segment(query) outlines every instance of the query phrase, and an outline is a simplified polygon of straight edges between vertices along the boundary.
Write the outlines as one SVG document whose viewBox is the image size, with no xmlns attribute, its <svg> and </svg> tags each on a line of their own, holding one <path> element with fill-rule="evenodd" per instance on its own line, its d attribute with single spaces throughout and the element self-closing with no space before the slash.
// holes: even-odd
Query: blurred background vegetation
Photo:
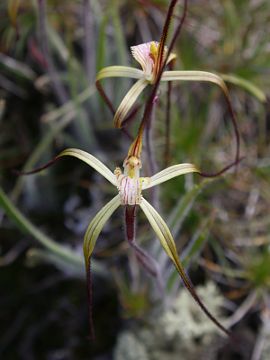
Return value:
<svg viewBox="0 0 270 360">
<path fill-rule="evenodd" d="M 269 142 L 270 134 L 268 97 L 270 81 L 270 4 L 268 0 L 188 0 L 188 17 L 175 49 L 177 56 L 176 69 L 209 71 L 220 74 L 228 84 L 241 135 L 241 154 L 245 156 L 238 169 L 212 181 L 203 181 L 197 177 L 188 176 L 167 182 L 160 190 L 158 206 L 171 228 L 184 264 L 205 302 L 233 332 L 239 341 L 224 339 L 208 322 L 185 294 L 171 264 L 164 257 L 143 216 L 138 214 L 138 240 L 159 261 L 166 283 L 166 292 L 161 299 L 155 283 L 139 266 L 124 239 L 121 208 L 106 226 L 96 246 L 93 265 L 94 285 L 94 314 L 96 341 L 92 344 L 88 338 L 87 298 L 82 255 L 83 235 L 89 221 L 111 196 L 113 189 L 96 173 L 76 160 L 66 159 L 40 174 L 27 177 L 14 176 L 13 169 L 31 169 L 46 162 L 66 147 L 74 146 L 88 151 L 103 161 L 112 169 L 122 164 L 130 141 L 123 133 L 113 128 L 112 117 L 95 89 L 95 74 L 106 65 L 135 65 L 128 47 L 144 42 L 159 39 L 169 2 L 164 0 L 113 1 L 79 0 L 1 0 L 0 7 L 0 274 L 0 357 L 6 359 L 116 359 L 268 359 L 270 338 L 270 250 L 269 241 L 270 171 Z M 221 91 L 214 85 L 194 83 L 174 83 L 172 90 L 171 164 L 191 161 L 208 173 L 220 169 L 234 158 L 235 144 L 229 115 Z M 166 85 L 160 88 L 159 102 L 153 129 L 153 141 L 158 168 L 162 169 L 164 162 Z M 108 79 L 105 85 L 106 91 L 116 107 L 132 82 L 127 79 Z M 140 110 L 129 128 L 134 131 L 141 115 Z M 181 15 L 182 4 L 179 0 L 175 20 Z M 144 173 L 147 173 L 147 157 L 144 156 Z"/>
</svg>

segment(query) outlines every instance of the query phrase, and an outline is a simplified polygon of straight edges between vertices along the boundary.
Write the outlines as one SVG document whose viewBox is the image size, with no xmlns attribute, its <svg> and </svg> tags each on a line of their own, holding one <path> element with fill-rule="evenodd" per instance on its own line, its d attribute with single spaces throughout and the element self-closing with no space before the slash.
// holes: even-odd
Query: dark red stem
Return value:
<svg viewBox="0 0 270 360">
<path fill-rule="evenodd" d="M 89 337 L 91 341 L 94 341 L 95 339 L 95 334 L 93 318 L 93 288 L 91 268 L 91 262 L 89 262 L 89 265 L 86 273 L 87 279 L 87 288 L 88 306 L 88 310 L 89 330 Z"/>
<path fill-rule="evenodd" d="M 160 83 L 161 77 L 165 67 L 170 54 L 177 38 L 181 30 L 185 20 L 187 12 L 187 0 L 184 0 L 184 5 L 183 12 L 178 25 L 176 29 L 166 55 L 158 72 L 156 80 L 153 86 L 152 92 L 151 92 L 146 104 L 142 120 L 140 125 L 139 134 L 145 126 L 149 119 L 152 111 L 153 105 L 157 92 Z M 172 15 L 172 11 L 173 11 L 177 1 L 171 1 L 167 15 L 163 31 L 168 31 L 169 27 L 168 24 L 171 20 Z M 162 34 L 161 39 L 167 38 L 167 34 Z"/>
</svg>

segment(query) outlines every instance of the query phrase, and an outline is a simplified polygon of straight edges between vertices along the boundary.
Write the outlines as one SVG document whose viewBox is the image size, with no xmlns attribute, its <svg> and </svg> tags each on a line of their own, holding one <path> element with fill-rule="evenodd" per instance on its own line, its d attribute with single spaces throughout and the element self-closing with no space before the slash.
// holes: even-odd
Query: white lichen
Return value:
<svg viewBox="0 0 270 360">
<path fill-rule="evenodd" d="M 127 331 L 122 333 L 118 339 L 117 345 L 114 354 L 114 359 L 119 360 L 150 360 L 150 358 L 148 357 L 146 348 L 142 342 L 138 339 L 136 337 L 133 333 Z"/>
<path fill-rule="evenodd" d="M 209 334 L 216 333 L 217 331 L 216 327 L 211 320 L 206 317 L 197 304 L 190 298 L 190 294 L 183 290 L 180 295 L 176 299 L 172 307 L 164 313 L 160 320 L 160 326 L 161 324 L 163 334 L 169 342 L 175 338 L 180 338 L 184 340 L 191 341 L 195 338 L 201 338 L 205 339 Z M 217 288 L 214 283 L 208 282 L 205 287 L 198 287 L 197 290 L 199 296 L 213 314 L 220 319 L 220 309 L 224 301 Z"/>
<path fill-rule="evenodd" d="M 150 360 L 176 360 L 180 359 L 189 360 L 196 360 L 199 358 L 205 358 L 205 349 L 211 344 L 219 332 L 217 328 L 206 316 L 186 291 L 182 290 L 173 302 L 171 306 L 158 316 L 154 316 L 150 319 L 148 328 L 144 327 L 140 328 L 133 332 L 126 331 L 120 335 L 115 352 L 115 360 L 143 359 Z M 203 286 L 201 286 L 196 289 L 200 297 L 214 315 L 222 322 L 220 314 L 224 299 L 214 283 L 210 282 Z"/>
</svg>

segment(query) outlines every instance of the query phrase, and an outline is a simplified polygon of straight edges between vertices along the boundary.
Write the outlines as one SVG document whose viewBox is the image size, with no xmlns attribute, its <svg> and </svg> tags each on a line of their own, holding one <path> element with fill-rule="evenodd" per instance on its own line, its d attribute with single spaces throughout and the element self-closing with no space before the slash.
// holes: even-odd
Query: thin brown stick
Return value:
<svg viewBox="0 0 270 360">
<path fill-rule="evenodd" d="M 167 53 L 158 73 L 152 90 L 146 104 L 145 109 L 143 116 L 138 133 L 139 136 L 141 132 L 142 133 L 145 126 L 150 117 L 157 92 L 160 83 L 161 77 L 166 65 L 168 59 L 177 38 L 180 33 L 186 17 L 187 13 L 187 0 L 184 0 L 184 4 L 183 11 L 182 15 L 180 19 L 180 22 L 176 29 L 172 40 Z M 168 31 L 169 27 L 168 23 L 171 21 L 172 13 L 176 3 L 176 1 L 171 1 L 164 27 L 164 31 Z M 162 34 L 162 39 L 167 38 L 167 34 Z"/>
<path fill-rule="evenodd" d="M 108 107 L 112 114 L 113 115 L 114 115 L 116 111 L 111 101 L 105 92 L 103 87 L 101 84 L 100 80 L 96 80 L 95 84 L 98 91 L 101 96 Z M 133 140 L 133 138 L 127 130 L 126 128 L 125 128 L 128 123 L 131 122 L 136 115 L 140 108 L 140 106 L 136 106 L 124 120 L 121 129 L 120 129 L 123 133 L 125 135 L 131 140 Z"/>
<path fill-rule="evenodd" d="M 177 1 L 178 0 L 172 0 L 169 7 L 163 29 L 161 37 L 159 44 L 157 62 L 157 67 L 158 71 L 162 68 L 164 59 L 164 51 L 165 45 L 168 35 L 169 29 L 172 19 L 173 14 Z"/>
<path fill-rule="evenodd" d="M 113 115 L 114 115 L 116 111 L 110 99 L 109 98 L 106 94 L 101 84 L 100 80 L 96 80 L 95 85 L 96 83 L 96 87 L 99 93 L 103 99 L 110 110 L 112 114 Z"/>
<path fill-rule="evenodd" d="M 95 339 L 95 334 L 93 318 L 93 292 L 91 267 L 91 263 L 89 260 L 89 265 L 86 271 L 87 281 L 87 290 L 88 306 L 88 310 L 89 330 L 89 337 L 91 341 L 94 341 Z"/>
<path fill-rule="evenodd" d="M 18 176 L 27 175 L 31 175 L 39 172 L 43 170 L 44 170 L 52 165 L 58 160 L 61 159 L 58 157 L 56 157 L 54 158 L 45 164 L 32 170 L 28 171 L 24 171 L 12 170 L 13 174 L 17 175 Z"/>
<path fill-rule="evenodd" d="M 217 172 L 215 173 L 209 173 L 201 172 L 201 170 L 198 174 L 203 177 L 208 178 L 213 178 L 218 177 L 222 175 L 229 170 L 229 169 L 234 167 L 238 165 L 245 157 L 242 157 L 229 164 Z"/>
</svg>

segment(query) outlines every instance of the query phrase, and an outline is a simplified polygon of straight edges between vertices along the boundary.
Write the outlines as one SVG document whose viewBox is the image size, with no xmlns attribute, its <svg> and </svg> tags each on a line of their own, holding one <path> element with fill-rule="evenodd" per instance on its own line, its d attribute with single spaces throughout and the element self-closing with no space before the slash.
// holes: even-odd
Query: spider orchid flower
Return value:
<svg viewBox="0 0 270 360">
<path fill-rule="evenodd" d="M 153 41 L 131 47 L 131 52 L 135 60 L 141 65 L 141 69 L 125 66 L 109 66 L 100 70 L 96 78 L 96 84 L 98 89 L 105 99 L 108 105 L 111 107 L 108 103 L 109 101 L 102 88 L 100 82 L 102 79 L 116 77 L 123 77 L 137 79 L 137 82 L 131 87 L 122 100 L 114 115 L 114 126 L 117 128 L 121 128 L 124 120 L 139 96 L 148 85 L 154 84 L 163 62 L 159 60 L 159 42 Z M 161 77 L 161 81 L 195 81 L 210 82 L 218 85 L 222 90 L 226 98 L 227 103 L 230 105 L 228 88 L 222 78 L 216 74 L 204 71 L 164 71 Z M 172 52 L 168 57 L 166 65 L 170 63 L 177 57 Z M 161 60 L 167 58 L 167 48 L 165 45 Z"/>
<path fill-rule="evenodd" d="M 127 208 L 139 206 L 144 213 L 166 253 L 172 261 L 181 277 L 185 286 L 206 315 L 224 332 L 228 335 L 229 333 L 208 310 L 201 301 L 194 289 L 179 259 L 176 246 L 170 230 L 160 215 L 142 195 L 143 191 L 167 181 L 178 176 L 190 173 L 201 173 L 193 164 L 186 163 L 170 166 L 150 177 L 140 177 L 141 161 L 139 155 L 141 151 L 141 143 L 136 139 L 131 146 L 128 155 L 123 164 L 123 172 L 118 166 L 113 172 L 97 158 L 86 152 L 78 149 L 72 148 L 67 149 L 60 153 L 54 161 L 63 156 L 71 156 L 79 159 L 86 163 L 106 178 L 110 183 L 116 187 L 117 195 L 104 206 L 95 216 L 89 224 L 84 237 L 84 243 L 83 247 L 87 277 L 89 275 L 90 261 L 96 242 L 105 224 L 119 206 L 124 206 Z"/>
</svg>

